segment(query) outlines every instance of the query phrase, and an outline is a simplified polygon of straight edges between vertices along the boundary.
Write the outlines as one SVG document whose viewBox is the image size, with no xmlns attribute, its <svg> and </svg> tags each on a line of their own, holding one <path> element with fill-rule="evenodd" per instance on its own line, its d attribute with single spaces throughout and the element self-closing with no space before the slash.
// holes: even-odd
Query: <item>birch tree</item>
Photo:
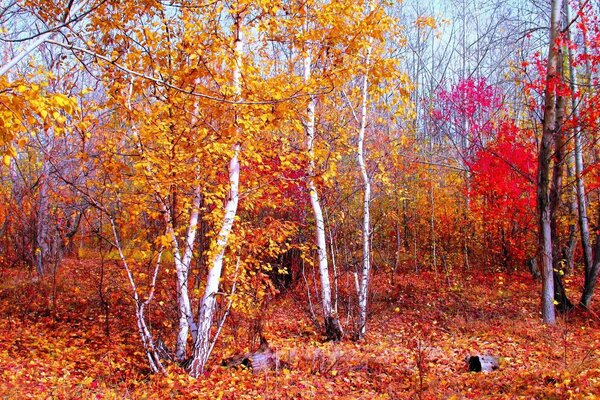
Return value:
<svg viewBox="0 0 600 400">
<path fill-rule="evenodd" d="M 371 245 L 370 240 L 371 232 L 370 213 L 371 191 L 371 186 L 365 160 L 365 134 L 367 123 L 368 88 L 369 82 L 369 69 L 371 58 L 372 46 L 372 39 L 369 37 L 364 60 L 365 70 L 361 90 L 361 94 L 362 98 L 360 110 L 360 118 L 357 149 L 357 159 L 363 184 L 363 210 L 362 233 L 362 268 L 358 295 L 359 299 L 359 314 L 358 337 L 363 338 L 366 332 L 367 316 L 367 306 L 369 290 L 369 282 L 371 267 Z M 367 15 L 370 11 L 371 7 L 370 2 L 367 7 Z"/>
<path fill-rule="evenodd" d="M 324 218 L 320 200 L 315 182 L 315 155 L 314 151 L 315 135 L 315 95 L 311 94 L 308 101 L 304 123 L 307 137 L 306 148 L 309 160 L 307 175 L 307 184 L 309 192 L 310 200 L 315 220 L 315 235 L 317 250 L 318 265 L 321 285 L 321 292 L 325 331 L 328 337 L 336 341 L 341 339 L 344 333 L 340 323 L 336 308 L 332 302 L 332 293 L 328 260 L 325 226 Z M 303 63 L 303 75 L 305 83 L 309 86 L 311 77 L 311 52 L 310 48 L 306 48 Z M 306 23 L 308 29 L 308 17 Z"/>
<path fill-rule="evenodd" d="M 583 176 L 584 166 L 582 138 L 584 132 L 582 126 L 576 125 L 573 129 L 574 149 L 575 179 L 578 219 L 585 272 L 584 286 L 580 300 L 580 304 L 587 308 L 590 306 L 591 300 L 599 274 L 600 268 L 600 236 L 597 237 L 597 241 L 594 258 L 591 244 L 588 213 L 588 208 L 585 189 L 585 181 Z M 575 60 L 574 51 L 572 46 L 564 46 L 567 48 L 570 83 L 571 93 L 572 91 L 571 102 L 572 112 L 575 119 L 579 122 L 580 118 L 579 105 L 577 99 L 573 94 L 577 92 L 580 83 L 578 73 L 574 65 Z M 565 18 L 568 24 L 566 32 L 568 42 L 572 42 L 571 7 L 568 1 L 564 3 L 565 14 Z M 587 56 L 587 32 L 581 32 L 583 52 Z M 588 59 L 584 64 L 586 77 L 591 73 Z M 586 91 L 583 95 L 585 100 L 589 101 Z M 583 5 L 579 2 L 580 7 Z"/>
<path fill-rule="evenodd" d="M 211 253 L 212 259 L 209 265 L 209 270 L 203 297 L 199 306 L 198 321 L 198 326 L 194 342 L 192 357 L 187 362 L 186 368 L 191 375 L 196 377 L 203 373 L 207 361 L 210 354 L 212 337 L 211 332 L 219 285 L 222 272 L 225 252 L 237 212 L 239 197 L 239 190 L 240 166 L 239 159 L 241 148 L 241 136 L 242 132 L 236 114 L 234 117 L 235 133 L 238 139 L 233 146 L 231 158 L 228 165 L 229 187 L 229 193 L 224 208 L 224 215 L 216 241 Z M 234 62 L 232 75 L 234 99 L 237 101 L 241 100 L 243 39 L 242 34 L 242 28 L 243 14 L 241 9 L 237 9 L 234 14 L 233 33 L 234 37 L 233 42 Z"/>
</svg>

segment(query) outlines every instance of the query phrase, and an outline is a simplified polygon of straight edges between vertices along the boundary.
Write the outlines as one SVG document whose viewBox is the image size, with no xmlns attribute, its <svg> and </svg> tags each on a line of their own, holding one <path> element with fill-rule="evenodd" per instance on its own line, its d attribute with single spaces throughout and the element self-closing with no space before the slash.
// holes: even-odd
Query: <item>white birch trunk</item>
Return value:
<svg viewBox="0 0 600 400">
<path fill-rule="evenodd" d="M 194 196 L 188 224 L 188 228 L 184 243 L 183 256 L 179 247 L 179 243 L 172 224 L 172 217 L 163 201 L 163 206 L 167 227 L 167 232 L 170 237 L 177 277 L 177 297 L 178 303 L 179 325 L 176 342 L 176 350 L 175 355 L 177 360 L 182 361 L 187 357 L 187 343 L 190 327 L 192 330 L 192 337 L 195 338 L 196 328 L 193 318 L 189 296 L 188 285 L 188 279 L 198 222 L 201 197 L 201 187 L 197 186 L 194 193 Z"/>
<path fill-rule="evenodd" d="M 177 297 L 178 305 L 179 323 L 176 340 L 175 358 L 179 361 L 183 361 L 187 355 L 187 341 L 189 334 L 190 326 L 192 329 L 193 337 L 196 332 L 188 289 L 188 280 L 190 265 L 193 254 L 194 243 L 197 230 L 201 197 L 201 188 L 199 184 L 195 189 L 188 225 L 183 256 L 181 253 L 177 236 L 173 224 L 173 217 L 175 210 L 171 210 L 160 194 L 159 188 L 154 188 L 155 196 L 160 205 L 161 204 L 166 227 L 166 232 L 171 242 L 171 248 L 174 258 L 177 280 Z M 126 105 L 129 111 L 133 111 L 132 105 L 133 87 L 133 77 L 130 82 L 128 95 Z M 137 128 L 133 125 L 133 132 L 139 152 L 144 156 L 144 151 Z M 150 177 L 153 173 L 147 168 L 147 172 Z"/>
<path fill-rule="evenodd" d="M 190 372 L 192 376 L 197 376 L 203 372 L 209 356 L 210 340 L 210 334 L 216 302 L 216 296 L 218 291 L 223 265 L 224 255 L 230 233 L 236 216 L 239 197 L 238 193 L 239 179 L 239 164 L 238 155 L 240 151 L 240 144 L 234 145 L 234 155 L 230 161 L 229 168 L 230 193 L 225 208 L 225 214 L 221 228 L 216 242 L 217 252 L 211 264 L 207 279 L 207 283 L 201 303 L 198 320 L 196 339 L 194 343 L 194 360 L 197 363 L 190 365 Z"/>
<path fill-rule="evenodd" d="M 315 165 L 314 147 L 315 133 L 315 98 L 310 94 L 307 110 L 305 125 L 307 137 L 307 150 L 309 158 L 308 185 L 310 200 L 315 219 L 316 239 L 317 245 L 318 263 L 321 285 L 322 305 L 325 324 L 325 329 L 328 336 L 335 340 L 339 340 L 343 334 L 337 314 L 337 310 L 333 309 L 332 301 L 327 252 L 324 217 L 314 179 Z M 311 56 L 308 51 L 303 60 L 304 78 L 305 83 L 310 82 L 311 72 Z"/>
<path fill-rule="evenodd" d="M 575 179 L 576 185 L 576 193 L 578 213 L 578 220 L 583 251 L 586 280 L 592 268 L 593 264 L 592 247 L 590 241 L 589 222 L 587 214 L 587 207 L 585 193 L 585 186 L 584 179 L 582 175 L 584 167 L 581 139 L 582 133 L 580 127 L 575 127 L 574 138 Z M 573 62 L 573 52 L 571 47 L 567 46 L 569 60 L 570 86 L 574 94 L 578 84 L 577 72 L 574 67 Z M 576 119 L 579 120 L 579 110 L 577 104 L 577 100 L 572 96 L 571 98 L 572 112 Z M 581 300 L 581 304 L 587 307 L 590 299 L 586 299 L 585 287 Z M 570 6 L 566 1 L 565 6 L 567 24 L 570 20 Z M 570 27 L 567 31 L 568 39 L 571 37 Z"/>
<path fill-rule="evenodd" d="M 358 139 L 358 147 L 357 156 L 360 172 L 363 182 L 364 197 L 363 200 L 363 224 L 362 229 L 363 251 L 363 255 L 359 297 L 359 318 L 358 335 L 359 339 L 363 338 L 366 332 L 367 312 L 367 307 L 369 288 L 370 269 L 371 269 L 370 261 L 371 257 L 370 250 L 370 213 L 371 187 L 365 161 L 365 152 L 364 147 L 367 118 L 368 86 L 368 77 L 371 52 L 370 44 L 366 51 L 366 58 L 365 62 L 366 68 L 362 88 L 362 101 L 360 115 L 360 123 Z"/>
<path fill-rule="evenodd" d="M 192 359 L 187 367 L 188 371 L 192 376 L 196 377 L 203 373 L 207 361 L 210 355 L 211 345 L 211 330 L 219 285 L 222 272 L 225 252 L 237 212 L 239 197 L 239 175 L 240 171 L 239 156 L 241 146 L 238 141 L 233 147 L 233 154 L 228 167 L 230 191 L 225 206 L 225 212 L 220 230 L 216 240 L 216 252 L 209 268 L 206 287 L 201 302 L 198 317 L 197 333 L 195 339 Z M 233 74 L 234 92 L 238 100 L 241 94 L 241 77 L 243 42 L 241 36 L 241 16 L 237 14 L 235 23 L 236 37 L 234 45 L 235 63 Z M 237 124 L 237 117 L 235 123 Z"/>
<path fill-rule="evenodd" d="M 48 189 L 49 169 L 48 162 L 44 158 L 42 168 L 41 175 L 39 179 L 39 184 L 40 188 L 39 193 L 39 198 L 37 214 L 37 226 L 36 235 L 35 258 L 36 269 L 39 277 L 45 276 L 45 265 L 50 251 L 48 241 L 48 225 L 50 222 L 48 216 Z"/>
</svg>

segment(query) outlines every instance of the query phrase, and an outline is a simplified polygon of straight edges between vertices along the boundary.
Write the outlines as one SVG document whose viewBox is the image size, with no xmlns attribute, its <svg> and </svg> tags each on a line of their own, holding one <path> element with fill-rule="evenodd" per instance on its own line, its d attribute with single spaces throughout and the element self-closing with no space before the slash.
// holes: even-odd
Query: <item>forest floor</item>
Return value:
<svg viewBox="0 0 600 400">
<path fill-rule="evenodd" d="M 375 290 L 366 340 L 359 342 L 346 339 L 339 343 L 325 342 L 308 318 L 298 294 L 281 295 L 273 300 L 263 315 L 264 334 L 283 362 L 279 369 L 253 374 L 252 370 L 221 367 L 221 359 L 249 349 L 249 323 L 233 315 L 214 352 L 205 376 L 195 379 L 188 377 L 178 366 L 170 366 L 167 375 L 150 375 L 141 351 L 130 300 L 125 287 L 114 282 L 125 282 L 116 267 L 106 274 L 100 297 L 98 261 L 65 260 L 54 281 L 49 277 L 37 281 L 16 270 L 0 271 L 0 398 L 115 399 L 171 398 L 252 399 L 322 398 L 335 399 L 514 399 L 591 399 L 600 397 L 600 295 L 596 296 L 592 311 L 577 309 L 560 318 L 555 328 L 541 325 L 539 310 L 539 285 L 526 274 L 480 273 L 455 275 L 452 282 L 441 278 L 437 286 L 429 273 L 399 273 L 393 286 L 384 281 L 388 276 L 378 276 L 373 280 Z M 500 369 L 489 373 L 468 372 L 465 357 L 472 354 L 488 354 L 500 357 Z M 575 299 L 582 282 L 575 280 L 567 282 L 569 294 Z"/>
</svg>

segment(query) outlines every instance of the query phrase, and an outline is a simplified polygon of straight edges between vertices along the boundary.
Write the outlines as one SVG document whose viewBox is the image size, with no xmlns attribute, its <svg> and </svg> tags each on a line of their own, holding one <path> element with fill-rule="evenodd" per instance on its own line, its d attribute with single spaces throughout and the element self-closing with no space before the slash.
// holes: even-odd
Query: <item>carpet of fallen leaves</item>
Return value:
<svg viewBox="0 0 600 400">
<path fill-rule="evenodd" d="M 249 341 L 241 339 L 248 328 L 243 320 L 232 316 L 204 377 L 192 379 L 175 366 L 170 366 L 168 375 L 150 375 L 141 353 L 132 313 L 132 306 L 119 271 L 114 267 L 104 278 L 104 286 L 99 287 L 98 263 L 93 260 L 65 260 L 56 276 L 35 280 L 22 271 L 6 270 L 0 272 L 0 393 L 1 398 L 114 399 L 174 398 L 255 399 L 319 398 L 342 399 L 503 399 L 590 399 L 600 397 L 600 323 L 597 304 L 591 311 L 576 309 L 560 318 L 556 327 L 548 327 L 540 324 L 538 285 L 526 274 L 482 273 L 461 274 L 435 283 L 432 275 L 425 273 L 398 274 L 393 286 L 380 275 L 374 279 L 375 290 L 366 340 L 359 342 L 345 340 L 337 344 L 325 341 L 311 324 L 300 300 L 302 289 L 274 298 L 264 315 L 264 333 L 282 361 L 278 369 L 255 374 L 251 370 L 220 367 L 220 359 L 249 350 Z M 500 369 L 487 374 L 467 372 L 465 357 L 470 354 L 492 354 L 500 357 Z M 567 287 L 574 298 L 582 282 L 574 279 Z"/>
</svg>

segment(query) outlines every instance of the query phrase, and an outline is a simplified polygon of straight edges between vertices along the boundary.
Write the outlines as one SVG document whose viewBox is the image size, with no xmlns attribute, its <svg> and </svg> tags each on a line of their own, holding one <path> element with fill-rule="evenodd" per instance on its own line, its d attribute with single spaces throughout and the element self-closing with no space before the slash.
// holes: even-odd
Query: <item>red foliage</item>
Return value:
<svg viewBox="0 0 600 400">
<path fill-rule="evenodd" d="M 535 176 L 536 168 L 534 143 L 521 140 L 524 136 L 511 120 L 500 123 L 498 130 L 498 136 L 483 149 L 477 151 L 470 165 L 472 173 L 471 189 L 474 200 L 472 210 L 482 222 L 488 241 L 488 248 L 496 259 L 505 267 L 523 265 L 529 254 L 535 230 Z"/>
<path fill-rule="evenodd" d="M 438 94 L 436 107 L 433 112 L 433 120 L 448 125 L 450 129 L 458 132 L 460 136 L 466 135 L 471 147 L 468 153 L 489 139 L 493 129 L 493 122 L 495 115 L 502 107 L 502 95 L 499 89 L 487 83 L 486 78 L 472 79 L 461 80 L 458 84 L 452 86 L 449 91 L 442 89 Z M 464 132 L 465 125 L 468 130 Z"/>
</svg>

